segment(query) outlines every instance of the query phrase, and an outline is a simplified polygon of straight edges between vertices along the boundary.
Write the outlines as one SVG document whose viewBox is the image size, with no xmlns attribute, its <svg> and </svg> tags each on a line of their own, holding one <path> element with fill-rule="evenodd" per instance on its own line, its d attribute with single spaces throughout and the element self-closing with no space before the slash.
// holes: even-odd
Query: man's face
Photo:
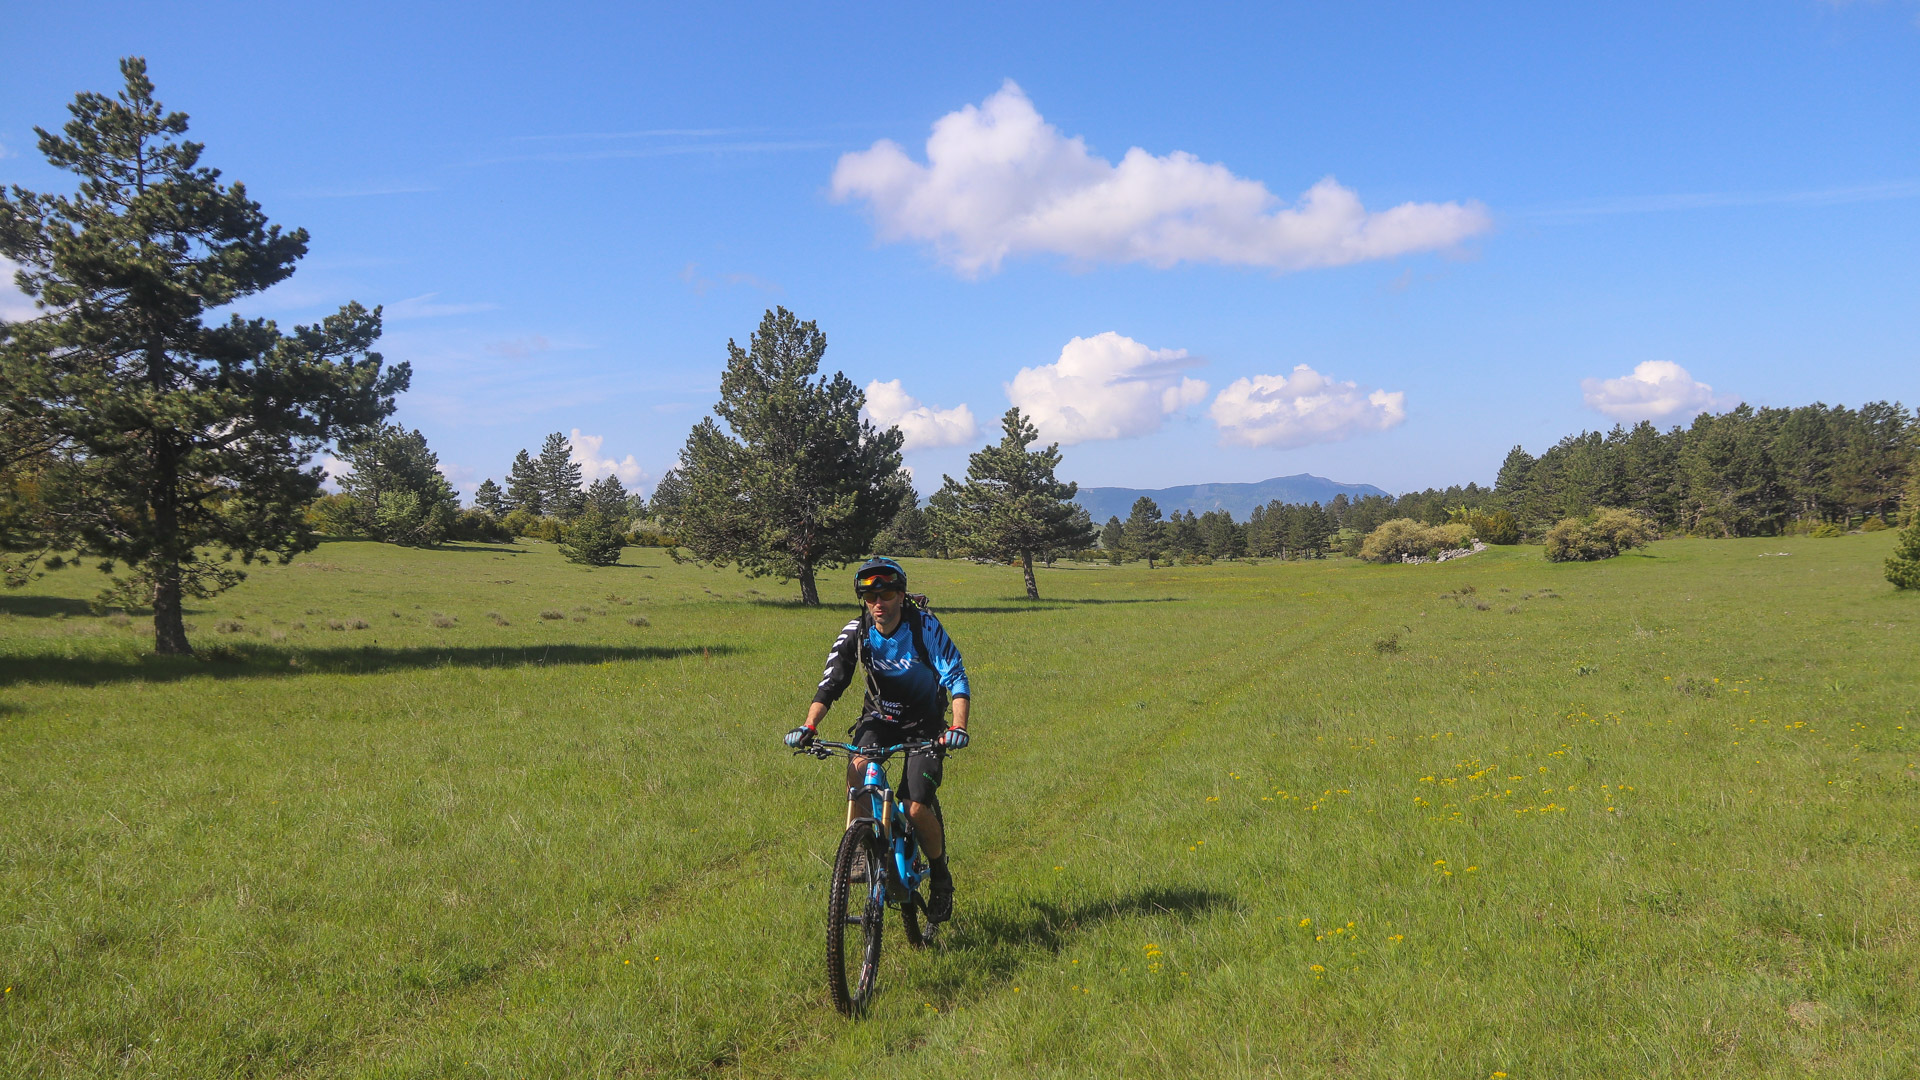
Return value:
<svg viewBox="0 0 1920 1080">
<path fill-rule="evenodd" d="M 905 594 L 898 590 L 884 590 L 870 593 L 864 599 L 869 614 L 876 623 L 889 624 L 899 618 Z"/>
</svg>

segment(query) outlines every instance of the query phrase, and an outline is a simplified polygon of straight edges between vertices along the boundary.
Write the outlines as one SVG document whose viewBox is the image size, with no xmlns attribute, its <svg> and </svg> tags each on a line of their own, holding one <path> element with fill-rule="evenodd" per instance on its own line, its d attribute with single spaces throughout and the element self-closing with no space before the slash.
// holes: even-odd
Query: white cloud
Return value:
<svg viewBox="0 0 1920 1080">
<path fill-rule="evenodd" d="M 471 466 L 443 461 L 438 464 L 437 469 L 452 487 L 467 497 L 471 497 L 481 478 L 477 470 Z"/>
<path fill-rule="evenodd" d="M 1689 418 L 1701 412 L 1731 408 L 1741 400 L 1737 396 L 1715 395 L 1710 385 L 1697 381 L 1681 365 L 1668 361 L 1648 361 L 1638 364 L 1630 375 L 1613 379 L 1588 378 L 1582 381 L 1583 398 L 1586 406 L 1617 420 Z"/>
<path fill-rule="evenodd" d="M 926 145 L 927 164 L 916 162 L 891 139 L 841 157 L 831 179 L 836 199 L 867 201 L 883 239 L 930 242 L 941 258 L 967 276 L 996 271 L 1006 257 L 1030 253 L 1055 254 L 1089 262 L 1143 262 L 1161 268 L 1188 261 L 1299 270 L 1446 248 L 1489 229 L 1492 219 L 1479 202 L 1409 203 L 1369 213 L 1354 192 L 1328 176 L 1288 207 L 1263 184 L 1179 150 L 1163 157 L 1132 147 L 1116 166 L 1045 122 L 1021 89 L 1010 80 L 980 106 L 968 105 L 935 121 Z"/>
<path fill-rule="evenodd" d="M 482 312 L 496 309 L 499 305 L 492 303 L 436 303 L 437 292 L 433 292 L 383 305 L 383 318 L 390 321 L 401 321 L 411 319 L 454 316 Z"/>
<path fill-rule="evenodd" d="M 20 266 L 5 258 L 0 256 L 0 320 L 11 321 L 22 321 L 33 318 L 41 314 L 27 295 L 18 290 L 14 283 L 14 276 Z"/>
<path fill-rule="evenodd" d="M 1164 417 L 1204 400 L 1208 384 L 1180 373 L 1197 362 L 1181 349 L 1155 349 L 1111 331 L 1088 338 L 1075 337 L 1065 345 L 1056 363 L 1020 370 L 1005 388 L 1009 400 L 1032 418 L 1042 439 L 1069 445 L 1091 440 L 1126 438 L 1150 433 L 1158 429 Z"/>
<path fill-rule="evenodd" d="M 330 492 L 339 492 L 339 479 L 354 472 L 351 465 L 337 457 L 329 454 L 323 456 L 321 464 L 325 474 L 322 484 L 323 488 Z"/>
<path fill-rule="evenodd" d="M 1259 375 L 1235 380 L 1218 394 L 1208 411 L 1227 443 L 1288 449 L 1312 444 L 1340 441 L 1362 432 L 1387 430 L 1405 420 L 1404 391 L 1367 390 L 1350 381 L 1337 381 L 1301 363 L 1289 375 Z"/>
<path fill-rule="evenodd" d="M 866 388 L 865 418 L 881 429 L 897 425 L 906 437 L 902 448 L 908 450 L 956 445 L 969 441 L 977 435 L 978 427 L 969 406 L 962 404 L 948 410 L 924 405 L 903 390 L 901 381 L 897 379 L 887 382 L 873 381 Z"/>
<path fill-rule="evenodd" d="M 589 484 L 608 475 L 618 475 L 623 484 L 631 490 L 639 486 L 650 477 L 631 454 L 620 460 L 604 456 L 602 451 L 604 436 L 585 435 L 578 429 L 573 429 L 570 441 L 570 459 L 581 466 L 584 483 Z"/>
</svg>

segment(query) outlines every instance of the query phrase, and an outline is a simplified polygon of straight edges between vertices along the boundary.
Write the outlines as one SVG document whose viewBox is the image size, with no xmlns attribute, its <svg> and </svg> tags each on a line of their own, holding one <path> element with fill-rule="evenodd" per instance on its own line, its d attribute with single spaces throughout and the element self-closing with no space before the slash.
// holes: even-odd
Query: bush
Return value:
<svg viewBox="0 0 1920 1080">
<path fill-rule="evenodd" d="M 1546 536 L 1546 557 L 1551 561 L 1590 561 L 1614 557 L 1624 551 L 1641 546 L 1658 537 L 1657 530 L 1647 518 L 1637 511 L 1603 508 L 1588 517 L 1563 519 L 1549 530 Z"/>
<path fill-rule="evenodd" d="M 1831 522 L 1822 522 L 1810 530 L 1809 535 L 1816 538 L 1835 538 L 1845 535 L 1846 530 L 1841 526 Z"/>
<path fill-rule="evenodd" d="M 454 518 L 449 534 L 452 539 L 461 541 L 491 543 L 505 543 L 513 540 L 513 535 L 503 521 L 485 510 L 477 508 L 469 508 L 460 511 Z"/>
<path fill-rule="evenodd" d="M 1911 513 L 1909 522 L 1900 533 L 1895 551 L 1886 561 L 1885 574 L 1888 581 L 1901 590 L 1920 589 L 1920 512 Z"/>
<path fill-rule="evenodd" d="M 594 566 L 612 566 L 619 562 L 625 543 L 624 530 L 621 523 L 599 512 L 588 511 L 567 527 L 561 545 L 562 555 L 570 562 Z"/>
<path fill-rule="evenodd" d="M 563 537 L 563 525 L 553 517 L 538 515 L 524 509 L 515 509 L 502 522 L 503 527 L 513 538 L 526 537 L 551 542 L 558 542 Z"/>
<path fill-rule="evenodd" d="M 337 538 L 360 538 L 365 536 L 360 524 L 364 517 L 364 509 L 358 499 L 345 494 L 330 494 L 318 498 L 308 505 L 304 515 L 308 526 L 321 535 Z"/>
<path fill-rule="evenodd" d="M 1860 531 L 1864 533 L 1870 533 L 1887 530 L 1891 527 L 1884 521 L 1878 517 L 1869 516 L 1860 527 Z"/>
<path fill-rule="evenodd" d="M 1441 551 L 1469 546 L 1472 539 L 1472 528 L 1461 524 L 1429 526 L 1410 518 L 1398 518 L 1384 522 L 1365 537 L 1358 547 L 1358 556 L 1368 561 L 1386 563 L 1399 562 L 1407 555 L 1427 557 Z"/>
<path fill-rule="evenodd" d="M 1519 543 L 1522 535 L 1518 520 L 1509 510 L 1501 509 L 1488 513 L 1475 512 L 1470 516 L 1469 525 L 1478 539 L 1492 545 L 1511 545 Z"/>
</svg>

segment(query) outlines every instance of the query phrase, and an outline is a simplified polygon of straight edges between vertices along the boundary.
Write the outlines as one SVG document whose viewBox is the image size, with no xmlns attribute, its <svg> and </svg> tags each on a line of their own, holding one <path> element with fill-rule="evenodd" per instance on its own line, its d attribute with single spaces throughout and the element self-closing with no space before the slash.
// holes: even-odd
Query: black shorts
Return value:
<svg viewBox="0 0 1920 1080">
<path fill-rule="evenodd" d="M 930 750 L 909 751 L 904 757 L 897 756 L 889 760 L 885 766 L 894 789 L 911 802 L 937 807 L 937 792 L 942 780 L 944 752 L 937 748 Z M 943 729 L 919 730 L 904 727 L 900 724 L 872 717 L 863 717 L 853 728 L 850 742 L 862 747 L 883 747 L 938 737 Z"/>
</svg>

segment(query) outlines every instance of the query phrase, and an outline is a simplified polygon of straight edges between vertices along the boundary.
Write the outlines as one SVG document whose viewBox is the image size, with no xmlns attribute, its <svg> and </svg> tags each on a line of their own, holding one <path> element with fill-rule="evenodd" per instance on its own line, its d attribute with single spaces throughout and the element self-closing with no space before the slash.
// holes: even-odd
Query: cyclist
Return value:
<svg viewBox="0 0 1920 1080">
<path fill-rule="evenodd" d="M 864 562 L 855 575 L 855 594 L 862 604 L 862 614 L 844 626 L 829 652 L 826 668 L 803 724 L 784 737 L 787 745 L 798 749 L 813 741 L 819 722 L 852 681 L 855 666 L 865 666 L 867 687 L 860 717 L 851 729 L 853 745 L 877 747 L 928 739 L 938 740 L 934 750 L 909 753 L 902 767 L 907 810 L 929 866 L 930 889 L 926 915 L 930 923 L 944 922 L 952 915 L 953 883 L 947 862 L 942 821 L 937 795 L 945 752 L 967 746 L 970 693 L 961 655 L 935 616 L 907 596 L 907 572 L 892 559 L 876 558 Z M 862 777 L 866 759 L 854 757 L 847 768 L 849 798 Z M 945 719 L 949 696 L 953 708 L 951 725 Z"/>
</svg>

